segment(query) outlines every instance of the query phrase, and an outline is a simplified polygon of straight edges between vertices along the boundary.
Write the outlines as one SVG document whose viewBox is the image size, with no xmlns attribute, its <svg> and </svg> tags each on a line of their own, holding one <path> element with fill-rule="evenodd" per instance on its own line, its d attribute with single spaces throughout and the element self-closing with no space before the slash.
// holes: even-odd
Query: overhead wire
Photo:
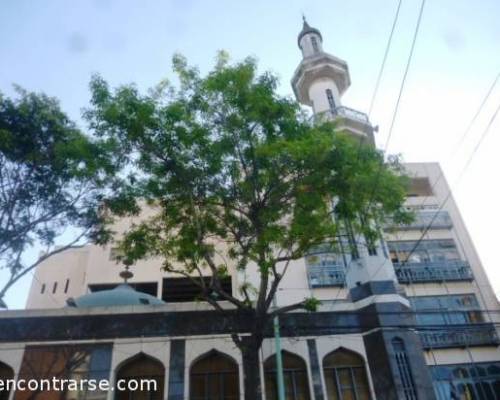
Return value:
<svg viewBox="0 0 500 400">
<path fill-rule="evenodd" d="M 370 102 L 368 113 L 368 118 L 370 117 L 373 109 L 383 73 L 385 68 L 386 63 L 391 45 L 393 36 L 398 19 L 402 2 L 402 0 L 399 0 L 398 3 L 390 32 L 387 43 L 384 53 L 381 65 L 379 70 L 374 89 Z"/>
<path fill-rule="evenodd" d="M 476 144 L 473 150 L 460 172 L 452 187 L 449 188 L 446 195 L 440 205 L 438 209 L 434 214 L 432 218 L 421 234 L 415 245 L 409 253 L 406 259 L 403 263 L 403 266 L 415 251 L 426 235 L 437 217 L 439 212 L 443 209 L 446 204 L 451 197 L 453 193 L 453 191 L 460 182 L 471 163 L 478 150 L 490 131 L 490 129 L 494 122 L 500 110 L 500 103 L 499 103 L 492 115 L 478 142 Z"/>
</svg>

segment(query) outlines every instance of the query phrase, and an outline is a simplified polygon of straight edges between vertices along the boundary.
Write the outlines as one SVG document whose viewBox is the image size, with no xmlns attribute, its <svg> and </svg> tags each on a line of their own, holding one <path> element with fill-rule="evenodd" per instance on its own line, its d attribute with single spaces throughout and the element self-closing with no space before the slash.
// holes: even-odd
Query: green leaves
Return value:
<svg viewBox="0 0 500 400">
<path fill-rule="evenodd" d="M 304 309 L 308 311 L 313 312 L 317 311 L 318 307 L 321 305 L 321 301 L 313 297 L 308 298 L 304 299 Z"/>
<path fill-rule="evenodd" d="M 312 126 L 297 103 L 276 93 L 278 80 L 270 73 L 258 74 L 256 60 L 250 58 L 238 63 L 229 63 L 227 55 L 220 54 L 214 69 L 204 77 L 179 54 L 174 57 L 173 64 L 180 86 L 143 95 L 132 85 L 110 90 L 104 81 L 96 76 L 91 83 L 92 107 L 86 115 L 90 124 L 103 141 L 116 144 L 117 151 L 135 177 L 126 183 L 134 199 L 144 198 L 158 208 L 158 214 L 142 224 L 132 228 L 122 240 L 124 259 L 128 264 L 149 256 L 162 256 L 168 269 L 181 274 L 211 275 L 215 279 L 234 270 L 244 271 L 251 264 L 258 266 L 263 283 L 255 297 L 262 299 L 283 278 L 277 271 L 280 265 L 303 257 L 312 247 L 325 243 L 336 244 L 340 221 L 350 221 L 353 228 L 372 239 L 379 235 L 375 225 L 364 221 L 382 222 L 387 217 L 402 219 L 406 214 L 402 207 L 405 190 L 397 160 L 386 163 L 381 153 L 340 132 L 330 123 Z"/>
<path fill-rule="evenodd" d="M 61 109 L 58 101 L 43 94 L 31 93 L 17 87 L 17 98 L 11 99 L 0 95 L 0 268 L 8 269 L 12 275 L 5 286 L 0 291 L 0 298 L 14 282 L 36 264 L 25 264 L 25 252 L 33 246 L 39 246 L 49 254 L 54 250 L 54 246 L 63 233 L 72 238 L 66 244 L 74 244 L 85 238 L 109 238 L 109 232 L 103 225 L 105 217 L 98 211 L 105 196 L 120 194 L 119 187 L 115 185 L 115 191 L 111 191 L 118 165 L 112 143 L 103 140 L 93 139 L 82 133 Z M 105 86 L 101 81 L 100 91 Z M 60 240 L 57 245 L 65 245 Z M 71 228 L 71 234 L 66 233 Z"/>
</svg>

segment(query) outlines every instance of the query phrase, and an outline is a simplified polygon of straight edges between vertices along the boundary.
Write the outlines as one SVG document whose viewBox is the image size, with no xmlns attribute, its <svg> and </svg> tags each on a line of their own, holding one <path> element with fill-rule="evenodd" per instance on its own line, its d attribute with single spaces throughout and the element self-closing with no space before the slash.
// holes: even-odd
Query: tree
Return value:
<svg viewBox="0 0 500 400">
<path fill-rule="evenodd" d="M 29 93 L 17 87 L 17 98 L 11 99 L 0 95 L 0 268 L 8 273 L 8 278 L 0 290 L 0 304 L 6 292 L 21 278 L 45 260 L 54 255 L 80 243 L 87 238 L 99 240 L 104 238 L 103 222 L 104 216 L 99 213 L 99 205 L 112 182 L 116 167 L 111 143 L 94 140 L 83 134 L 61 109 L 57 101 L 42 94 Z M 33 262 L 26 253 L 42 249 L 42 256 Z"/>
<path fill-rule="evenodd" d="M 219 301 L 225 301 L 251 321 L 249 336 L 232 332 L 232 339 L 241 351 L 244 362 L 245 399 L 261 399 L 258 356 L 266 327 L 275 315 L 299 309 L 313 310 L 318 302 L 311 298 L 277 309 L 272 308 L 273 298 L 288 268 L 314 247 L 326 243 L 337 249 L 339 232 L 346 221 L 353 230 L 373 239 L 379 234 L 375 225 L 361 221 L 382 221 L 388 216 L 399 222 L 408 217 L 402 206 L 405 195 L 405 182 L 397 162 L 384 163 L 383 154 L 335 130 L 330 122 L 314 127 L 297 103 L 276 93 L 277 79 L 270 73 L 258 74 L 256 62 L 250 58 L 236 64 L 229 64 L 225 56 L 220 56 L 215 68 L 204 77 L 181 56 L 175 56 L 173 62 L 180 83 L 178 89 L 165 83 L 143 96 L 133 84 L 112 90 L 98 75 L 91 81 L 92 105 L 86 115 L 97 136 L 120 143 L 135 178 L 130 180 L 138 199 L 159 210 L 154 216 L 132 226 L 120 241 L 120 261 L 129 266 L 146 257 L 161 257 L 164 269 L 190 279 L 199 286 L 205 300 L 223 315 L 228 313 Z M 221 280 L 233 271 L 244 271 L 256 267 L 260 283 L 241 282 L 235 294 L 224 290 Z M 123 212 L 124 208 L 115 203 L 115 211 Z"/>
</svg>

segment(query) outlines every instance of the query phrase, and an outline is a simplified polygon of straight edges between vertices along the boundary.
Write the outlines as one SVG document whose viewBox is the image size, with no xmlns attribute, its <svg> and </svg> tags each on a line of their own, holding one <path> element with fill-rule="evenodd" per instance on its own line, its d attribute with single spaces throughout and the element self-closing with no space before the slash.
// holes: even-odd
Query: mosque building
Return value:
<svg viewBox="0 0 500 400">
<path fill-rule="evenodd" d="M 444 177 L 438 163 L 407 163 L 405 167 L 412 180 L 405 205 L 415 212 L 416 218 L 410 225 L 386 226 L 383 240 L 371 246 L 361 243 L 346 257 L 333 253 L 327 248 L 319 248 L 290 267 L 275 298 L 280 306 L 294 303 L 312 295 L 322 301 L 317 312 L 291 312 L 279 317 L 286 400 L 351 400 L 500 399 L 500 307 Z M 209 304 L 198 301 L 199 289 L 186 278 L 180 278 L 162 270 L 159 260 L 145 260 L 120 275 L 114 259 L 115 248 L 86 245 L 57 254 L 37 267 L 25 309 L 0 312 L 0 379 L 48 376 L 71 376 L 109 379 L 112 386 L 119 379 L 150 377 L 158 383 L 158 391 L 126 392 L 69 390 L 64 394 L 66 399 L 114 399 L 223 400 L 244 399 L 242 357 L 221 317 Z M 342 97 L 352 83 L 347 62 L 324 51 L 321 32 L 304 21 L 297 43 L 303 56 L 290 82 L 299 103 L 312 108 L 315 121 L 334 120 L 338 128 L 374 146 L 375 130 L 366 114 L 343 105 Z M 262 346 L 260 357 L 260 372 L 265 400 L 276 400 L 275 341 L 271 329 Z M 60 393 L 5 390 L 0 393 L 0 400 L 27 400 L 39 396 L 43 400 L 60 399 Z M 241 276 L 235 269 L 224 283 L 226 290 L 236 295 Z M 124 232 L 133 220 L 123 219 L 117 223 L 116 230 Z M 246 322 L 240 320 L 237 329 L 244 334 Z"/>
</svg>

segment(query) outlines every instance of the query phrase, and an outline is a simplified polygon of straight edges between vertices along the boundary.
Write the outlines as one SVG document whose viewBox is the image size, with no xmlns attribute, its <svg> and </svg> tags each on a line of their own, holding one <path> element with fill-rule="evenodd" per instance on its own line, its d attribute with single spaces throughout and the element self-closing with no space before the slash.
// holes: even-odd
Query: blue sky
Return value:
<svg viewBox="0 0 500 400">
<path fill-rule="evenodd" d="M 322 30 L 324 49 L 349 63 L 352 85 L 343 98 L 343 104 L 363 111 L 367 111 L 398 0 L 232 1 L 227 0 L 143 1 L 94 0 L 80 1 L 47 0 L 43 1 L 3 0 L 0 5 L 0 91 L 12 95 L 12 84 L 16 83 L 29 90 L 45 92 L 60 99 L 63 109 L 80 122 L 81 109 L 89 103 L 88 84 L 92 73 L 99 73 L 113 85 L 134 82 L 143 90 L 172 75 L 170 60 L 174 52 L 181 52 L 204 72 L 211 68 L 217 50 L 226 49 L 236 61 L 249 55 L 257 57 L 261 70 L 270 70 L 281 78 L 280 93 L 291 96 L 290 78 L 301 57 L 296 40 L 301 27 L 301 14 L 305 13 L 310 24 Z M 440 161 L 450 183 L 455 180 L 500 99 L 500 84 L 494 91 L 489 102 L 461 148 L 454 152 L 454 147 L 500 68 L 500 1 L 427 0 L 413 61 L 389 148 L 390 153 L 401 153 L 406 161 Z M 497 153 L 500 148 L 500 122 L 497 120 L 454 193 L 466 223 L 496 291 L 500 293 L 500 269 L 498 262 L 496 233 L 500 223 L 498 210 L 500 161 Z M 385 142 L 420 5 L 420 0 L 404 0 L 387 66 L 371 118 L 373 123 L 381 127 L 376 140 L 380 147 Z M 26 279 L 6 297 L 12 308 L 23 307 L 30 280 Z"/>
</svg>

